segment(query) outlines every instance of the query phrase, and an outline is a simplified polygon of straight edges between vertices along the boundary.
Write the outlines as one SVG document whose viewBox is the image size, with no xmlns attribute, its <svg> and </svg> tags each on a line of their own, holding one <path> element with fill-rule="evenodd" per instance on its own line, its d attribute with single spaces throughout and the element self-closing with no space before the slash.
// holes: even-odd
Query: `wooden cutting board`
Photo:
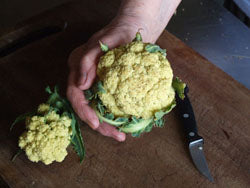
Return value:
<svg viewBox="0 0 250 188">
<path fill-rule="evenodd" d="M 97 133 L 84 124 L 81 128 L 87 154 L 83 164 L 79 165 L 79 160 L 73 149 L 69 148 L 69 154 L 63 162 L 46 166 L 41 163 L 31 163 L 24 154 L 11 163 L 11 158 L 18 149 L 17 140 L 23 129 L 24 124 L 19 124 L 12 133 L 8 133 L 10 125 L 17 115 L 30 110 L 40 103 L 45 101 L 47 96 L 43 89 L 48 85 L 52 86 L 58 83 L 62 89 L 61 93 L 65 92 L 66 82 L 68 69 L 66 64 L 68 56 L 73 49 L 84 42 L 95 31 L 108 21 L 117 5 L 111 5 L 106 2 L 112 2 L 107 0 L 98 3 L 106 10 L 113 8 L 110 14 L 97 12 L 97 8 L 94 3 L 86 2 L 83 7 L 86 11 L 81 12 L 77 3 L 66 5 L 47 13 L 42 17 L 48 20 L 56 15 L 67 19 L 69 27 L 64 31 L 35 42 L 5 57 L 0 59 L 0 150 L 0 186 L 21 187 L 135 187 L 248 187 L 250 182 L 250 91 L 244 87 L 171 34 L 165 31 L 157 41 L 160 46 L 167 49 L 167 56 L 174 70 L 175 75 L 180 76 L 188 85 L 190 89 L 189 95 L 195 112 L 200 135 L 204 137 L 205 143 L 204 149 L 208 164 L 216 183 L 211 183 L 198 172 L 192 163 L 188 151 L 179 117 L 175 110 L 168 115 L 166 124 L 164 128 L 155 128 L 149 133 L 137 138 L 128 137 L 124 143 L 120 143 Z M 89 16 L 79 18 L 80 12 Z M 98 19 L 103 14 L 106 19 Z M 66 16 L 64 10 L 68 10 Z"/>
</svg>

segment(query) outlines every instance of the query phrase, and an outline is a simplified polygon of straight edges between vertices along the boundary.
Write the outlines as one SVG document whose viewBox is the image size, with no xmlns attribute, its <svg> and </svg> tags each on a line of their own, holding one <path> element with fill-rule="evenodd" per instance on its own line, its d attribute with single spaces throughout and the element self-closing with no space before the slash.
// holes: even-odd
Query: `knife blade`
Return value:
<svg viewBox="0 0 250 188">
<path fill-rule="evenodd" d="M 186 85 L 184 92 L 185 97 L 183 100 L 179 98 L 178 94 L 176 98 L 177 100 L 177 104 L 179 112 L 181 116 L 183 126 L 184 130 L 188 143 L 189 150 L 192 160 L 194 164 L 201 174 L 208 178 L 211 182 L 215 182 L 209 170 L 203 150 L 204 139 L 198 134 L 198 133 L 194 112 L 192 106 L 187 94 L 189 90 L 187 86 Z"/>
</svg>

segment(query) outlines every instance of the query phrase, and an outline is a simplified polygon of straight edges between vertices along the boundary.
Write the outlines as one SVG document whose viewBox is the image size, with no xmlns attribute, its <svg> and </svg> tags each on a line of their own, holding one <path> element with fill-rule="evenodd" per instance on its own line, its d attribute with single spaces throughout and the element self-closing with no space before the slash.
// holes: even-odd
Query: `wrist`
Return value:
<svg viewBox="0 0 250 188">
<path fill-rule="evenodd" d="M 144 42 L 148 42 L 153 43 L 156 41 L 159 36 L 152 32 L 152 30 L 150 30 L 150 22 L 145 20 L 145 18 L 137 16 L 125 14 L 118 14 L 110 24 L 116 27 L 122 28 L 123 31 L 126 32 L 127 37 L 131 39 L 132 40 L 135 36 L 136 32 L 139 30 L 142 36 Z"/>
<path fill-rule="evenodd" d="M 171 17 L 172 16 L 181 0 L 142 0 L 144 1 L 138 0 L 123 0 L 119 11 L 117 16 L 114 20 L 126 23 L 123 25 L 132 26 L 136 30 L 141 29 L 140 31 L 145 42 L 149 42 L 154 43 L 158 38 L 168 23 Z"/>
</svg>

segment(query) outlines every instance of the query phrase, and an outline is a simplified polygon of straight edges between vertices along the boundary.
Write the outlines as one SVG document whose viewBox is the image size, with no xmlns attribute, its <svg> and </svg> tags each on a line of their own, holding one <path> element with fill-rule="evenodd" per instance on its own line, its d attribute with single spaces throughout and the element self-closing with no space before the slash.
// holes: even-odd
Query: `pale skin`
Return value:
<svg viewBox="0 0 250 188">
<path fill-rule="evenodd" d="M 89 105 L 83 94 L 83 91 L 90 88 L 96 76 L 96 69 L 99 57 L 103 54 L 99 46 L 99 40 L 108 45 L 110 49 L 117 47 L 122 44 L 131 42 L 135 36 L 135 35 L 139 28 L 144 42 L 154 43 L 160 35 L 170 20 L 181 0 L 123 0 L 117 15 L 108 25 L 96 33 L 90 38 L 85 47 L 86 47 L 81 55 L 82 57 L 80 61 L 69 61 L 70 73 L 68 79 L 67 97 L 71 103 L 73 108 L 80 118 L 85 122 L 93 129 L 105 136 L 111 137 L 119 141 L 124 141 L 126 137 L 125 133 L 120 132 L 114 127 L 106 123 L 100 123 L 97 116 L 93 110 Z"/>
</svg>

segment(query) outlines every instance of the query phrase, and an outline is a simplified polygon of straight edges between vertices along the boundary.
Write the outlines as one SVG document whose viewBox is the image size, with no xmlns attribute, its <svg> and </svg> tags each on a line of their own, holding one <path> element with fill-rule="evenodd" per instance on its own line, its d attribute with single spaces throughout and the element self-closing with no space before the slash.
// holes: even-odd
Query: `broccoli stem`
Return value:
<svg viewBox="0 0 250 188">
<path fill-rule="evenodd" d="M 106 118 L 101 115 L 99 111 L 95 108 L 94 109 L 94 110 L 96 113 L 100 121 L 103 121 L 107 123 L 115 126 L 118 127 L 125 123 L 126 122 L 117 122 Z"/>
<path fill-rule="evenodd" d="M 141 130 L 144 130 L 151 122 L 152 124 L 153 119 L 146 119 L 144 120 L 143 120 L 137 123 L 131 123 L 120 128 L 118 129 L 122 132 L 127 133 L 132 133 L 137 132 Z"/>
</svg>

